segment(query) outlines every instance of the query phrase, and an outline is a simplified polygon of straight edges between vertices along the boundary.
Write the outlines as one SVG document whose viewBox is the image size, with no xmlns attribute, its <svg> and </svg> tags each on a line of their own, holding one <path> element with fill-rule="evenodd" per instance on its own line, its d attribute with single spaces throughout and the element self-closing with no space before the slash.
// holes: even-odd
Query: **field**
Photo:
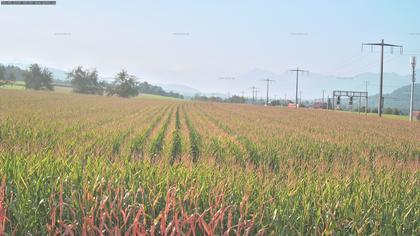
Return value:
<svg viewBox="0 0 420 236">
<path fill-rule="evenodd" d="M 346 113 L 303 109 L 297 110 L 272 107 L 203 103 L 146 97 L 135 99 L 81 95 L 69 93 L 4 90 L 0 91 L 0 226 L 0 235 L 4 232 L 11 235 L 74 235 L 144 234 L 227 235 L 332 235 L 354 234 L 363 235 L 419 235 L 420 197 L 420 123 Z"/>
<path fill-rule="evenodd" d="M 10 84 L 3 85 L 1 88 L 9 89 L 24 90 L 25 88 L 25 83 L 22 81 L 18 81 Z"/>
</svg>

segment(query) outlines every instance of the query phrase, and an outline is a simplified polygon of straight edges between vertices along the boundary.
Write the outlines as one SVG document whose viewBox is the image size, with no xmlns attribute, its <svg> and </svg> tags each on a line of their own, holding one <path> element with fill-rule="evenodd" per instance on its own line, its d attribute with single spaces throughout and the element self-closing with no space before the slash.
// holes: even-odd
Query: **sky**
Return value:
<svg viewBox="0 0 420 236">
<path fill-rule="evenodd" d="M 336 76 L 352 76 L 366 72 L 379 72 L 379 48 L 361 48 L 362 42 L 378 42 L 383 38 L 387 43 L 404 45 L 404 54 L 385 52 L 385 71 L 406 75 L 410 73 L 409 59 L 412 54 L 420 54 L 420 1 L 372 0 L 333 1 L 329 0 L 306 1 L 234 0 L 191 1 L 177 0 L 166 1 L 68 0 L 58 0 L 56 6 L 0 6 L 0 63 L 38 63 L 49 67 L 70 70 L 78 65 L 88 68 L 97 68 L 101 77 L 112 77 L 123 68 L 140 79 L 160 84 L 184 84 L 204 92 L 226 92 L 226 85 L 221 78 L 234 77 L 239 89 L 229 88 L 233 93 L 243 89 L 240 78 L 257 69 L 280 74 L 298 66 L 313 73 Z M 255 78 L 255 83 L 263 87 L 261 80 L 266 78 Z"/>
</svg>

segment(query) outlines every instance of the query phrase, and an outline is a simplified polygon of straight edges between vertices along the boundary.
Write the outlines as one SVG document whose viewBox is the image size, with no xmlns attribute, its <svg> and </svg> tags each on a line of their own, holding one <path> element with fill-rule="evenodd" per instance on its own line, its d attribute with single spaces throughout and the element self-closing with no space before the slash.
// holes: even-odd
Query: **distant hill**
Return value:
<svg viewBox="0 0 420 236">
<path fill-rule="evenodd" d="M 189 87 L 189 86 L 178 84 L 157 84 L 165 90 L 167 91 L 171 91 L 182 94 L 183 95 L 188 97 L 192 97 L 196 94 L 199 94 L 200 92 L 200 91 L 194 88 Z"/>
<path fill-rule="evenodd" d="M 409 109 L 410 101 L 411 86 L 409 84 L 408 86 L 404 86 L 397 89 L 390 93 L 384 94 L 384 108 L 390 107 L 391 108 L 396 108 L 400 109 L 403 113 L 408 113 Z M 420 110 L 420 83 L 416 83 L 415 86 L 414 106 L 414 110 Z M 373 95 L 375 96 L 369 96 L 369 106 L 372 107 L 377 107 L 378 95 Z"/>
</svg>

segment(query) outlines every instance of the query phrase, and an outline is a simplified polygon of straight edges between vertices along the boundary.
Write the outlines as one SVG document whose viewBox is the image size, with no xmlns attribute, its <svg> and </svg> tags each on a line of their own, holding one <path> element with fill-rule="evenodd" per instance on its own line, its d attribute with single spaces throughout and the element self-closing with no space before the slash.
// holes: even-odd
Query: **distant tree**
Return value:
<svg viewBox="0 0 420 236">
<path fill-rule="evenodd" d="M 115 95 L 115 94 L 121 97 L 129 97 L 136 96 L 140 93 L 137 86 L 138 84 L 136 80 L 135 76 L 129 75 L 126 70 L 122 70 L 121 72 L 117 74 L 113 83 L 113 85 L 108 88 L 108 95 Z"/>
<path fill-rule="evenodd" d="M 8 84 L 12 84 L 16 82 L 16 80 L 15 71 L 9 69 L 13 68 L 14 67 L 8 66 L 6 67 L 2 65 L 0 65 L 0 86 L 2 86 Z"/>
<path fill-rule="evenodd" d="M 165 96 L 177 98 L 184 99 L 184 96 L 178 93 L 171 91 L 169 93 L 165 92 L 166 93 L 162 96 Z"/>
<path fill-rule="evenodd" d="M 170 91 L 171 92 L 166 92 L 162 87 L 149 84 L 148 82 L 142 82 L 138 84 L 138 87 L 139 93 L 152 94 L 157 95 L 170 97 L 179 98 L 183 99 L 184 97 L 180 94 Z"/>
<path fill-rule="evenodd" d="M 16 77 L 14 73 L 10 73 L 8 77 L 8 81 L 12 82 L 12 83 L 16 82 Z"/>
<path fill-rule="evenodd" d="M 232 103 L 245 103 L 245 98 L 240 96 L 235 95 L 231 97 L 226 99 L 225 102 Z"/>
<path fill-rule="evenodd" d="M 278 106 L 286 104 L 285 103 L 285 101 L 279 100 L 273 100 L 268 103 L 272 106 Z"/>
<path fill-rule="evenodd" d="M 191 99 L 195 100 L 209 102 L 216 102 L 235 103 L 246 103 L 246 99 L 244 97 L 235 95 L 231 97 L 224 99 L 220 97 L 212 96 L 209 97 L 198 94 L 197 94 Z"/>
<path fill-rule="evenodd" d="M 392 114 L 396 115 L 400 115 L 401 113 L 401 111 L 397 108 L 393 108 L 392 110 Z"/>
<path fill-rule="evenodd" d="M 24 81 L 26 71 L 21 69 L 18 67 L 11 65 L 7 65 L 9 66 L 3 66 L 4 72 L 4 79 L 13 82 L 20 80 L 18 81 Z M 2 67 L 1 64 L 0 67 Z"/>
<path fill-rule="evenodd" d="M 386 109 L 385 107 L 384 114 L 393 114 L 393 109 L 389 107 L 387 107 Z"/>
<path fill-rule="evenodd" d="M 41 89 L 54 90 L 54 88 L 52 84 L 53 80 L 53 78 L 52 74 L 47 68 L 43 68 L 43 70 L 39 65 L 35 64 L 32 64 L 29 68 L 26 74 L 25 79 L 25 87 L 28 89 L 43 90 Z"/>
<path fill-rule="evenodd" d="M 69 73 L 68 74 L 68 78 L 71 79 L 71 84 L 73 88 L 73 91 L 77 93 L 90 94 L 97 94 L 102 95 L 104 89 L 103 84 L 98 81 L 98 74 L 96 69 L 92 70 L 87 70 L 89 69 L 84 70 L 82 66 L 78 66 L 77 68 L 73 69 L 73 71 Z"/>
<path fill-rule="evenodd" d="M 200 95 L 201 94 L 195 94 L 193 98 L 191 99 L 199 101 L 214 102 L 222 102 L 224 101 L 223 98 L 214 96 L 209 97 Z"/>
<path fill-rule="evenodd" d="M 5 76 L 5 68 L 4 66 L 0 64 L 0 86 L 2 86 L 6 84 L 7 84 L 7 82 Z"/>
</svg>

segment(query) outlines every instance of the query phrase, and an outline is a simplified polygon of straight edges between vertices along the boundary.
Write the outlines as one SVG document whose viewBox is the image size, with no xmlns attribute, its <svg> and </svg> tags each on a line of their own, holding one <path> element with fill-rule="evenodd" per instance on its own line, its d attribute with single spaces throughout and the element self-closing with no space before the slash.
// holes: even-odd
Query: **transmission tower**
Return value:
<svg viewBox="0 0 420 236">
<path fill-rule="evenodd" d="M 382 111 L 384 103 L 383 94 L 383 71 L 384 65 L 383 67 L 384 61 L 384 47 L 390 47 L 391 49 L 391 53 L 393 52 L 393 48 L 395 48 L 395 47 L 400 49 L 400 54 L 402 54 L 402 52 L 403 46 L 399 45 L 388 44 L 384 43 L 384 42 L 383 38 L 380 43 L 363 43 L 362 45 L 362 49 L 363 51 L 363 46 L 371 46 L 373 52 L 373 46 L 380 46 L 381 48 L 381 55 L 380 82 L 379 94 L 378 103 L 378 114 L 381 118 L 382 114 Z"/>
<path fill-rule="evenodd" d="M 296 69 L 290 70 L 288 71 L 296 72 L 296 98 L 295 96 L 296 102 L 295 100 L 296 104 L 296 108 L 300 107 L 299 106 L 298 95 L 299 79 L 299 73 L 308 73 L 310 72 L 306 70 L 302 70 L 298 68 Z"/>
<path fill-rule="evenodd" d="M 270 82 L 272 82 L 275 80 L 266 79 L 262 81 L 266 81 L 267 82 L 266 97 L 266 102 L 265 106 L 268 106 L 269 96 L 269 86 Z"/>
</svg>

